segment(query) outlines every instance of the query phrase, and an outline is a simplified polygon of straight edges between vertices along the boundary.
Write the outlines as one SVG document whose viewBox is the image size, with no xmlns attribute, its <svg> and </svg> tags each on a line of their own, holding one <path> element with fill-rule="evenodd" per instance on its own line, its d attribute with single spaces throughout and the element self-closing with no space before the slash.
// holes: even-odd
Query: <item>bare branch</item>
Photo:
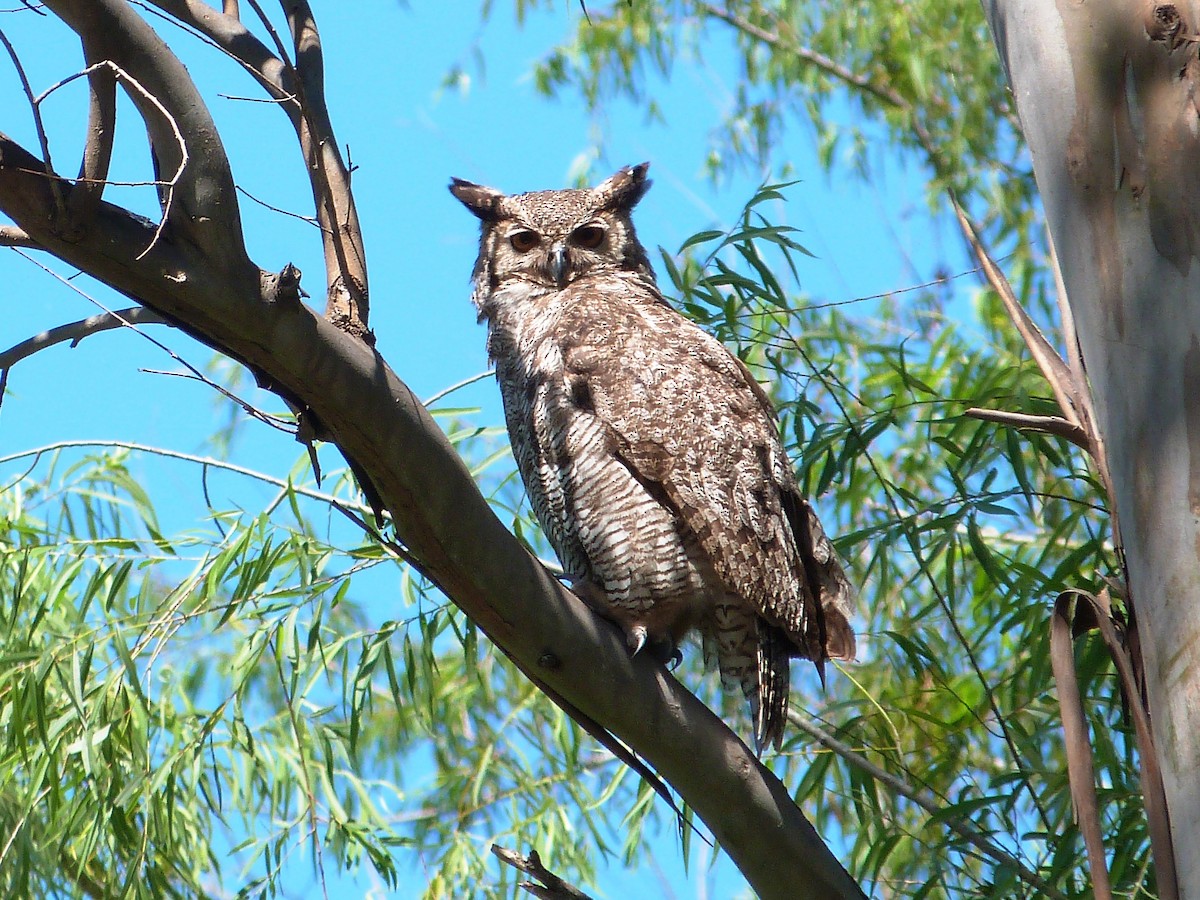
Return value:
<svg viewBox="0 0 1200 900">
<path fill-rule="evenodd" d="M 166 172 L 182 171 L 173 191 L 169 207 L 165 209 L 167 225 L 206 250 L 211 259 L 231 269 L 248 266 L 232 177 L 221 139 L 203 100 L 185 68 L 141 17 L 123 0 L 46 0 L 46 5 L 80 35 L 87 58 L 110 61 L 143 89 L 128 93 L 145 122 L 157 167 Z"/>
<path fill-rule="evenodd" d="M 351 333 L 367 337 L 369 316 L 368 286 L 365 247 L 350 184 L 350 172 L 340 155 L 324 96 L 323 56 L 314 18 L 306 1 L 292 0 L 283 4 L 291 31 L 295 60 L 289 60 L 285 46 L 260 5 L 251 3 L 276 47 L 274 54 L 233 14 L 221 13 L 199 0 L 150 0 L 155 6 L 207 37 L 252 75 L 288 116 L 298 136 L 311 184 L 316 214 L 322 230 L 327 280 L 326 317 Z"/>
<path fill-rule="evenodd" d="M 550 872 L 543 864 L 537 851 L 531 849 L 528 857 L 523 857 L 514 851 L 492 844 L 491 852 L 503 862 L 537 879 L 541 884 L 530 882 L 519 882 L 518 886 L 542 900 L 592 900 L 587 894 Z"/>
<path fill-rule="evenodd" d="M 144 307 L 133 307 L 126 309 L 108 312 L 75 322 L 55 327 L 19 343 L 5 351 L 0 351 L 0 369 L 6 369 L 42 350 L 63 342 L 70 341 L 72 347 L 77 346 L 85 337 L 108 330 L 145 324 L 166 324 L 167 320 L 158 313 Z"/>
<path fill-rule="evenodd" d="M 323 54 L 314 17 L 307 0 L 286 0 L 283 4 L 292 34 L 295 53 L 295 87 L 302 111 L 301 146 L 313 177 L 314 198 L 325 241 L 325 262 L 329 278 L 326 317 L 344 330 L 363 338 L 368 338 L 369 302 L 365 248 L 350 183 L 350 174 L 339 153 L 325 99 Z M 257 10 L 257 0 L 251 0 Z"/>
<path fill-rule="evenodd" d="M 80 190 L 72 192 L 71 219 L 72 223 L 86 223 L 90 221 L 102 197 L 109 171 L 116 126 L 116 90 L 115 67 L 103 66 L 102 61 L 89 56 L 89 47 L 84 48 L 89 88 L 89 118 L 77 184 Z"/>
<path fill-rule="evenodd" d="M 23 66 L 16 51 L 2 29 L 0 29 L 0 41 L 8 52 L 29 105 L 33 118 L 42 154 L 47 169 L 53 169 L 48 138 L 39 107 L 39 100 L 35 98 Z M 56 202 L 56 210 L 60 220 L 64 219 L 66 212 L 61 193 L 57 185 L 52 185 Z"/>
<path fill-rule="evenodd" d="M 1006 425 L 1017 428 L 1043 432 L 1061 437 L 1089 452 L 1091 448 L 1091 436 L 1077 424 L 1056 416 L 1043 416 L 972 407 L 964 410 L 964 415 L 981 420 Z"/>
</svg>

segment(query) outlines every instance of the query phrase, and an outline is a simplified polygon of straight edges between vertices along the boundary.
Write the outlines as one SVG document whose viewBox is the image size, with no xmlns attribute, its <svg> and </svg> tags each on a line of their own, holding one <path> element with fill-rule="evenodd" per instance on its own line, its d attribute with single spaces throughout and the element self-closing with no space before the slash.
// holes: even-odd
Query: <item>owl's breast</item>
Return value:
<svg viewBox="0 0 1200 900">
<path fill-rule="evenodd" d="M 679 635 L 679 623 L 698 619 L 696 604 L 708 603 L 703 553 L 678 516 L 621 456 L 621 438 L 598 412 L 590 378 L 603 379 L 639 361 L 621 359 L 628 324 L 602 317 L 590 317 L 568 304 L 571 292 L 517 310 L 510 307 L 490 320 L 489 348 L 496 365 L 513 452 L 534 512 L 569 575 L 595 584 L 608 599 L 614 616 L 646 621 L 652 633 Z M 598 348 L 593 352 L 579 352 L 582 346 Z"/>
</svg>

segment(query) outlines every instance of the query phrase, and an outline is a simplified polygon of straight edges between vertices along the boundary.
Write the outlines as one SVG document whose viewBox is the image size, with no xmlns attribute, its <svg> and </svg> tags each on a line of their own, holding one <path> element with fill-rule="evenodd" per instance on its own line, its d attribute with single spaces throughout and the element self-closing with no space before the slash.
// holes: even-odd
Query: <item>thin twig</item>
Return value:
<svg viewBox="0 0 1200 900">
<path fill-rule="evenodd" d="M 290 217 L 295 218 L 317 227 L 321 227 L 320 223 L 316 218 L 297 213 L 278 207 L 272 205 L 258 198 L 240 186 L 235 186 L 237 191 L 255 203 L 273 212 Z"/>
<path fill-rule="evenodd" d="M 35 462 L 42 456 L 65 449 L 84 448 L 113 448 L 145 453 L 196 464 L 208 468 L 217 469 L 257 480 L 283 490 L 290 490 L 300 496 L 327 504 L 342 511 L 358 511 L 364 515 L 373 512 L 368 505 L 344 499 L 331 494 L 297 485 L 289 481 L 213 457 L 205 457 L 134 442 L 114 440 L 68 440 L 28 449 L 0 457 L 0 466 L 20 459 L 33 458 Z M 7 491 L 12 484 L 0 487 L 0 493 Z"/>
<path fill-rule="evenodd" d="M 203 374 L 199 369 L 185 360 L 169 347 L 141 330 L 135 328 L 141 335 L 193 374 L 196 378 L 234 403 L 252 417 L 276 429 L 293 433 L 295 429 L 292 423 L 271 415 L 260 410 Z M 32 263 L 110 315 L 116 314 L 72 282 L 20 249 L 13 250 L 20 254 Z"/>
<path fill-rule="evenodd" d="M 462 380 L 439 391 L 427 399 L 422 401 L 422 405 L 428 408 L 438 401 L 450 394 L 462 388 L 480 381 L 492 375 L 493 371 L 488 369 Z"/>
<path fill-rule="evenodd" d="M 48 171 L 54 171 L 50 152 L 48 137 L 40 111 L 40 98 L 34 98 L 31 86 L 19 57 L 4 31 L 0 28 L 0 41 L 6 49 L 11 59 L 31 110 L 42 153 L 42 158 Z M 65 218 L 66 208 L 61 186 L 51 181 L 51 189 L 59 216 Z"/>
</svg>

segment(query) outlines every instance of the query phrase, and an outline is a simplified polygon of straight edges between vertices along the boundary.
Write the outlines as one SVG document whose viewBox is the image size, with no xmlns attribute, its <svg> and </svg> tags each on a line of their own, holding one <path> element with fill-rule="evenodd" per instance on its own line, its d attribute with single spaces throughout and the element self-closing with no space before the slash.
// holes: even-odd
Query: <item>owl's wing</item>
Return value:
<svg viewBox="0 0 1200 900">
<path fill-rule="evenodd" d="M 579 321 L 565 324 L 564 362 L 573 393 L 586 394 L 590 408 L 609 430 L 612 451 L 653 496 L 672 509 L 695 535 L 727 588 L 749 601 L 766 620 L 784 630 L 796 653 L 819 662 L 828 657 L 851 658 L 855 642 L 848 620 L 852 590 L 834 550 L 808 502 L 800 495 L 776 429 L 772 404 L 745 366 L 720 343 L 664 304 L 608 304 L 604 320 L 587 314 L 587 305 L 604 299 L 594 287 L 569 314 Z"/>
</svg>

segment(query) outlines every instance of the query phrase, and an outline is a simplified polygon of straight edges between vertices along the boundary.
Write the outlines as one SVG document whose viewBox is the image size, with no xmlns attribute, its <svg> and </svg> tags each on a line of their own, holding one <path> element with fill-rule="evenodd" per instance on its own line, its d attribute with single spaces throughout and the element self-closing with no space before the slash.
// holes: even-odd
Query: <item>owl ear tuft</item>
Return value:
<svg viewBox="0 0 1200 900">
<path fill-rule="evenodd" d="M 495 189 L 454 177 L 452 177 L 449 189 L 452 194 L 480 219 L 484 221 L 491 221 L 498 217 L 499 206 L 505 195 Z"/>
<path fill-rule="evenodd" d="M 601 195 L 602 205 L 609 208 L 631 210 L 642 198 L 652 183 L 647 177 L 650 162 L 644 162 L 635 166 L 624 167 L 596 187 L 595 192 Z"/>
</svg>

